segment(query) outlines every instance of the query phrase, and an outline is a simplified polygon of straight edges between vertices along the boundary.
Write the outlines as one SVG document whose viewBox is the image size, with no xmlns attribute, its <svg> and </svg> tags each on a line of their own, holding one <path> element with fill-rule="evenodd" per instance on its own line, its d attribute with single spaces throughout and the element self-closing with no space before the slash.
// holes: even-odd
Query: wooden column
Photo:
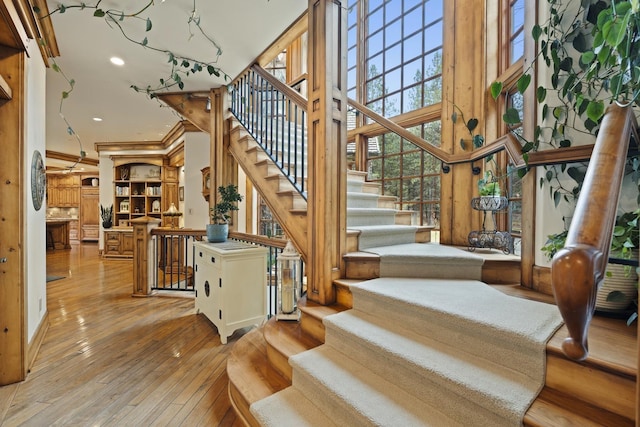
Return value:
<svg viewBox="0 0 640 427">
<path fill-rule="evenodd" d="M 464 151 L 460 143 L 461 138 L 465 140 L 468 152 L 472 145 L 470 134 L 460 118 L 454 125 L 451 118 L 453 112 L 461 113 L 454 108 L 454 104 L 461 110 L 466 121 L 473 117 L 478 119 L 480 124 L 475 132 L 485 135 L 484 117 L 485 101 L 484 56 L 484 19 L 485 2 L 481 0 L 454 0 L 445 4 L 445 22 L 455 22 L 455 25 L 445 25 L 444 45 L 449 47 L 443 52 L 442 137 L 442 148 L 452 153 L 460 153 Z M 452 166 L 450 172 L 442 175 L 441 192 L 444 196 L 441 201 L 441 243 L 468 246 L 468 232 L 482 228 L 481 214 L 471 208 L 471 199 L 477 195 L 477 182 L 480 176 L 472 174 L 471 164 L 464 164 Z M 482 162 L 478 161 L 474 166 L 482 166 Z"/>
<path fill-rule="evenodd" d="M 153 262 L 154 259 L 153 254 L 154 249 L 150 231 L 159 226 L 161 220 L 145 216 L 131 221 L 133 228 L 133 297 L 142 297 L 149 296 L 151 292 L 151 285 L 153 281 L 155 266 Z"/>
<path fill-rule="evenodd" d="M 334 279 L 340 277 L 343 269 L 342 256 L 346 246 L 346 77 L 346 5 L 339 1 L 325 0 L 310 0 L 308 12 L 309 53 L 308 57 L 309 85 L 308 107 L 309 125 L 309 154 L 308 211 L 308 258 L 306 262 L 308 281 L 308 299 L 323 304 L 330 304 L 336 299 L 332 283 Z"/>
</svg>

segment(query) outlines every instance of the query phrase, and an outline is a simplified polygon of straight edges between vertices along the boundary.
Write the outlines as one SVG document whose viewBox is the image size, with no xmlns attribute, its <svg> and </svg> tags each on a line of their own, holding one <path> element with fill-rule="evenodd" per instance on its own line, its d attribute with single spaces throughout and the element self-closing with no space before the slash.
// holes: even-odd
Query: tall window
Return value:
<svg viewBox="0 0 640 427">
<path fill-rule="evenodd" d="M 443 0 L 348 0 L 348 61 L 347 84 L 348 96 L 358 100 L 383 116 L 390 117 L 422 109 L 427 106 L 439 104 L 442 100 Z M 440 202 L 440 161 L 394 133 L 377 136 L 377 150 L 368 149 L 368 163 L 369 181 L 380 181 L 384 194 L 398 197 L 402 209 L 415 210 L 415 223 L 439 226 Z M 440 145 L 440 120 L 420 124 L 409 129 L 414 134 L 436 145 Z"/>
<path fill-rule="evenodd" d="M 524 0 L 510 0 L 509 9 L 509 64 L 513 64 L 523 56 L 524 52 Z"/>
<path fill-rule="evenodd" d="M 365 33 L 365 58 L 364 83 L 366 90 L 366 106 L 387 117 L 390 117 L 441 101 L 442 49 L 443 20 L 442 1 L 390 0 L 383 2 L 370 0 L 364 13 Z"/>
<path fill-rule="evenodd" d="M 516 109 L 519 113 L 521 118 L 523 117 L 523 97 L 515 91 L 513 83 L 523 74 L 524 36 L 525 6 L 525 0 L 501 0 L 500 17 L 501 29 L 500 50 L 498 54 L 500 63 L 498 80 L 505 82 L 505 93 L 498 106 L 501 112 L 511 107 Z M 509 208 L 506 215 L 500 218 L 501 228 L 509 230 L 518 243 L 522 230 L 522 183 L 517 173 L 510 171 L 507 157 L 503 155 L 499 157 L 501 161 L 500 167 L 502 171 L 507 172 L 505 180 L 506 196 L 509 200 Z M 505 127 L 500 130 L 503 135 L 507 132 L 522 133 L 521 127 L 509 129 Z"/>
</svg>

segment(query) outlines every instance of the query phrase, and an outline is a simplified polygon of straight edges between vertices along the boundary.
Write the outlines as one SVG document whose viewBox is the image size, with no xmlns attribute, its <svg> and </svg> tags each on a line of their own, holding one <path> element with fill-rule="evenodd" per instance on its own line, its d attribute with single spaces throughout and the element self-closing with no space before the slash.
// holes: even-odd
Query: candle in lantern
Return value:
<svg viewBox="0 0 640 427">
<path fill-rule="evenodd" d="M 281 302 L 281 309 L 283 313 L 288 314 L 293 313 L 295 308 L 294 293 L 293 279 L 290 268 L 283 268 L 282 275 Z"/>
</svg>

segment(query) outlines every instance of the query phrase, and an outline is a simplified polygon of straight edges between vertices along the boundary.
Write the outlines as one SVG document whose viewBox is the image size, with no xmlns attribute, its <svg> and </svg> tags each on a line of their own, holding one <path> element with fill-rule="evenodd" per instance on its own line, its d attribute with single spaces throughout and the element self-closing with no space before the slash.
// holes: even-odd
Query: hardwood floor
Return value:
<svg viewBox="0 0 640 427">
<path fill-rule="evenodd" d="M 0 388 L 0 425 L 5 427 L 20 426 L 106 426 L 110 425 L 161 426 L 243 426 L 230 406 L 227 387 L 226 361 L 232 347 L 242 333 L 233 335 L 226 346 L 222 344 L 215 328 L 204 316 L 195 313 L 193 297 L 167 297 L 133 298 L 131 260 L 106 260 L 99 257 L 97 244 L 80 244 L 69 250 L 47 251 L 47 274 L 66 277 L 47 284 L 47 304 L 50 326 L 30 373 L 24 382 Z"/>
</svg>

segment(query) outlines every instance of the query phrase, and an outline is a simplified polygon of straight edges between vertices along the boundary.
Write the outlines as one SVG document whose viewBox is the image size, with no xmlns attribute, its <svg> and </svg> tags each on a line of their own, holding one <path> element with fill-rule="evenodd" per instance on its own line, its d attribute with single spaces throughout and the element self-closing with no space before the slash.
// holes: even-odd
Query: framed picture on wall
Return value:
<svg viewBox="0 0 640 427">
<path fill-rule="evenodd" d="M 179 189 L 179 201 L 184 201 L 184 186 L 180 186 Z"/>
</svg>

